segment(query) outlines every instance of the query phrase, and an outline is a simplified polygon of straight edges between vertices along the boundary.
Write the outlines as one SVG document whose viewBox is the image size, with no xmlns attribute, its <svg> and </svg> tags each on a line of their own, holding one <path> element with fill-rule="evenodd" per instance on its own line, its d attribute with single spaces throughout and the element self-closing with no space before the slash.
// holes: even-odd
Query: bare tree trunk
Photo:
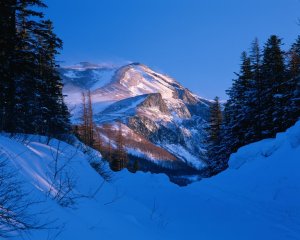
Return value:
<svg viewBox="0 0 300 240">
<path fill-rule="evenodd" d="M 94 141 L 94 128 L 93 115 L 92 102 L 91 93 L 89 89 L 87 96 L 87 102 L 88 100 L 87 107 L 87 126 L 88 138 L 88 142 L 87 144 L 92 147 L 93 147 Z"/>
<path fill-rule="evenodd" d="M 125 149 L 124 144 L 124 139 L 122 133 L 122 123 L 120 122 L 118 122 L 118 129 L 116 141 L 117 149 L 116 148 L 116 153 L 111 163 L 112 170 L 117 171 L 119 171 L 127 167 L 128 159 Z"/>
<path fill-rule="evenodd" d="M 84 92 L 82 92 L 82 129 L 80 134 L 83 142 L 86 143 L 87 143 L 87 138 L 88 140 L 87 133 L 87 113 L 86 100 L 86 96 Z"/>
</svg>

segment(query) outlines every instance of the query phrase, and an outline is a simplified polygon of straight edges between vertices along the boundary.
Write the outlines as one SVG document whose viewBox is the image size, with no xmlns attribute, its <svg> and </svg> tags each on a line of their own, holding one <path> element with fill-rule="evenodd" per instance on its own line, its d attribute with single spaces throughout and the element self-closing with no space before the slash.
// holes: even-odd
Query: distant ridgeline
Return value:
<svg viewBox="0 0 300 240">
<path fill-rule="evenodd" d="M 56 136 L 70 132 L 69 112 L 63 101 L 62 88 L 62 82 L 59 74 L 56 69 L 55 55 L 62 46 L 62 42 L 53 32 L 53 25 L 51 21 L 44 18 L 43 12 L 37 11 L 38 8 L 45 8 L 46 6 L 42 1 L 38 0 L 14 1 L 0 1 L 0 8 L 0 81 L 0 131 L 19 133 L 31 133 Z"/>
<path fill-rule="evenodd" d="M 267 41 L 261 51 L 257 38 L 252 44 L 250 55 L 243 51 L 241 58 L 241 68 L 239 73 L 236 73 L 236 78 L 233 82 L 232 86 L 227 92 L 229 99 L 226 103 L 224 111 L 221 114 L 221 106 L 217 97 L 211 108 L 211 116 L 208 131 L 209 135 L 207 147 L 207 156 L 211 166 L 218 171 L 220 166 L 226 166 L 229 157 L 231 153 L 236 152 L 238 148 L 247 144 L 266 138 L 274 137 L 277 133 L 285 130 L 296 122 L 300 116 L 300 36 L 291 47 L 289 51 L 285 52 L 281 49 L 282 41 L 278 36 L 272 35 Z"/>
</svg>

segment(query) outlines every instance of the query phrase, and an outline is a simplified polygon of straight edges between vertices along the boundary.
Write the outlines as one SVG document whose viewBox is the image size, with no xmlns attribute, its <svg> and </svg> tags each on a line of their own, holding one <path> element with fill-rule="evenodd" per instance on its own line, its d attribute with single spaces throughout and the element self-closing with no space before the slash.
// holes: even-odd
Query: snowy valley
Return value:
<svg viewBox="0 0 300 240">
<path fill-rule="evenodd" d="M 12 138 L 1 135 L 0 140 L 1 159 L 5 157 L 9 168 L 14 170 L 15 176 L 22 184 L 22 190 L 30 194 L 26 197 L 32 201 L 40 203 L 33 204 L 27 212 L 32 220 L 46 225 L 44 229 L 27 231 L 21 236 L 17 233 L 13 239 L 30 239 L 34 240 L 47 239 L 107 239 L 111 240 L 123 238 L 128 239 L 191 239 L 196 237 L 200 239 L 269 239 L 276 240 L 300 238 L 300 208 L 299 204 L 300 178 L 298 171 L 300 164 L 300 121 L 284 133 L 280 133 L 273 139 L 266 139 L 243 147 L 231 156 L 228 169 L 214 177 L 197 182 L 186 187 L 180 187 L 170 183 L 164 174 L 139 173 L 133 174 L 126 170 L 113 174 L 111 182 L 106 182 L 89 164 L 94 161 L 103 161 L 97 152 L 84 148 L 77 140 L 70 144 L 53 139 L 48 143 L 46 138 L 37 136 L 19 137 Z M 53 161 L 58 158 L 60 166 L 67 163 L 63 171 L 67 172 L 75 182 L 72 191 L 74 203 L 68 207 L 62 207 L 55 196 L 58 191 L 59 181 L 63 181 L 64 177 L 55 179 Z"/>
</svg>

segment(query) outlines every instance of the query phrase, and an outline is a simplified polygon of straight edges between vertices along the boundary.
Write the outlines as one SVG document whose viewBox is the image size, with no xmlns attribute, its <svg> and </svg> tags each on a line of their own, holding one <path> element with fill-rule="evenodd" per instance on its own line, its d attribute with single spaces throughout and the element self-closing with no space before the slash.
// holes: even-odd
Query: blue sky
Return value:
<svg viewBox="0 0 300 240">
<path fill-rule="evenodd" d="M 295 40 L 300 31 L 297 21 L 300 16 L 300 0 L 294 0 L 156 0 L 47 0 L 48 7 L 47 15 L 54 21 L 56 32 L 64 41 L 64 48 L 59 59 L 71 64 L 83 61 L 99 62 L 112 62 L 121 63 L 129 61 L 140 62 L 175 78 L 185 86 L 203 97 L 212 98 L 217 95 L 222 98 L 226 98 L 225 90 L 229 87 L 234 76 L 233 72 L 239 70 L 239 61 L 241 52 L 248 49 L 254 38 L 258 37 L 262 45 L 271 34 L 276 34 L 283 38 L 286 48 Z"/>
</svg>

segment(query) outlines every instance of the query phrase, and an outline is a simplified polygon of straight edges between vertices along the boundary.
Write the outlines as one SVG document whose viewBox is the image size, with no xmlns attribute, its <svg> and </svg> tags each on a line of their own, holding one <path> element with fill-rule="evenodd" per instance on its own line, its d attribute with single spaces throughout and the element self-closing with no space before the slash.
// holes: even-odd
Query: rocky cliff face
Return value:
<svg viewBox="0 0 300 240">
<path fill-rule="evenodd" d="M 195 173 L 204 169 L 206 165 L 203 159 L 203 144 L 205 137 L 205 133 L 204 129 L 209 115 L 209 109 L 210 101 L 199 97 L 184 87 L 175 80 L 165 75 L 156 72 L 144 65 L 135 63 L 118 68 L 104 68 L 92 66 L 91 68 L 85 67 L 69 68 L 61 70 L 65 83 L 65 94 L 69 95 L 67 101 L 72 109 L 78 109 L 78 94 L 85 89 L 91 89 L 92 93 L 96 123 L 100 126 L 107 124 L 113 124 L 117 121 L 121 121 L 128 129 L 128 136 L 130 131 L 169 153 L 177 159 L 176 167 L 180 166 L 181 171 L 183 165 L 191 172 Z M 151 164 L 155 163 L 156 166 L 163 166 L 160 158 L 152 159 Z M 147 152 L 144 147 L 139 147 L 135 146 L 134 150 L 141 152 L 141 148 Z M 127 150 L 133 155 L 132 147 L 128 145 Z M 144 165 L 146 164 L 148 160 L 143 158 Z M 75 110 L 75 115 L 79 112 Z M 76 121 L 76 115 L 73 120 Z"/>
</svg>

